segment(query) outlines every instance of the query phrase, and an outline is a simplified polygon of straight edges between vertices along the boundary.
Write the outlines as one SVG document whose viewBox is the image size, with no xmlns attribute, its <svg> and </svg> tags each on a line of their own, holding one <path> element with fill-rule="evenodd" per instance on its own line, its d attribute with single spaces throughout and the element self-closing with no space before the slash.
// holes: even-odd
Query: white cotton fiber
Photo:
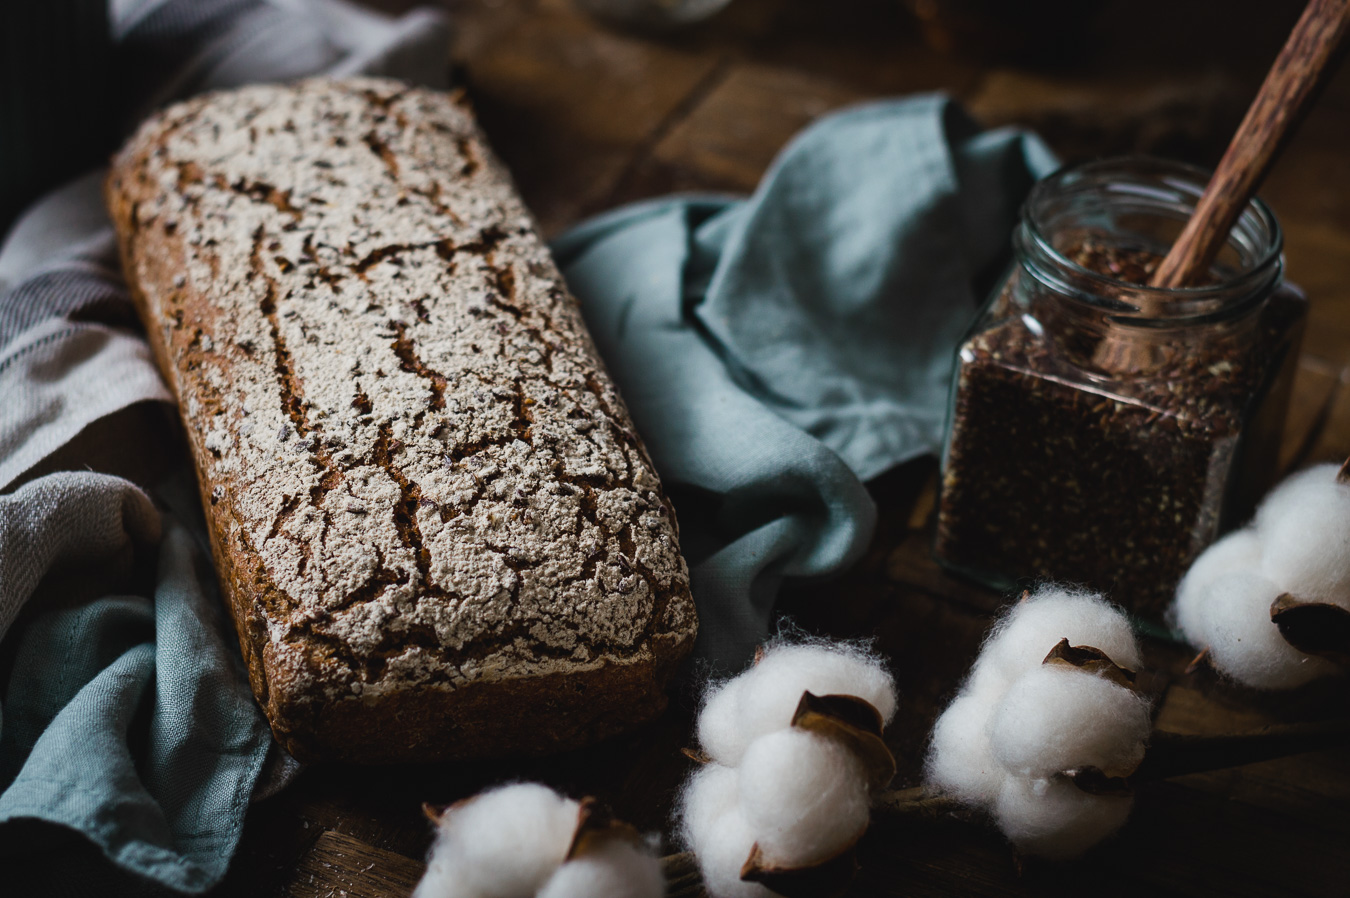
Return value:
<svg viewBox="0 0 1350 898">
<path fill-rule="evenodd" d="M 1325 463 L 1289 477 L 1266 497 L 1258 511 L 1254 525 L 1263 547 L 1262 570 L 1266 577 L 1285 591 L 1303 600 L 1329 602 L 1350 608 L 1350 485 L 1336 483 L 1338 466 Z"/>
<path fill-rule="evenodd" d="M 700 835 L 711 831 L 716 821 L 737 807 L 739 792 L 739 770 L 711 762 L 695 770 L 683 788 L 677 808 L 680 840 L 690 850 L 698 852 L 696 845 Z"/>
<path fill-rule="evenodd" d="M 1046 778 L 1062 772 L 1092 765 L 1118 777 L 1129 774 L 1142 761 L 1151 726 L 1148 703 L 1131 690 L 1095 674 L 1062 665 L 1044 665 L 1022 676 L 1008 689 L 989 720 L 989 737 L 993 756 L 1009 772 L 1020 777 Z"/>
<path fill-rule="evenodd" d="M 858 838 L 868 825 L 871 800 L 869 777 L 862 761 L 846 742 L 791 726 L 803 694 L 856 696 L 872 704 L 886 724 L 894 716 L 897 700 L 894 683 L 881 658 L 857 644 L 812 642 L 769 644 L 757 663 L 732 680 L 708 686 L 696 725 L 700 747 L 714 761 L 693 772 L 681 796 L 678 809 L 680 839 L 698 858 L 706 887 L 712 898 L 759 898 L 773 895 L 765 886 L 740 881 L 740 871 L 757 843 L 766 864 L 787 868 L 809 866 L 835 856 Z"/>
<path fill-rule="evenodd" d="M 1216 578 L 1199 600 L 1206 609 L 1199 632 L 1186 632 L 1186 637 L 1196 645 L 1208 647 L 1212 666 L 1221 673 L 1243 684 L 1259 689 L 1278 689 L 1293 688 L 1334 672 L 1337 668 L 1328 661 L 1303 654 L 1285 641 L 1270 617 L 1270 607 L 1283 590 L 1269 580 L 1253 574 L 1240 572 Z"/>
<path fill-rule="evenodd" d="M 532 898 L 565 857 L 578 823 L 579 804 L 540 784 L 524 783 L 500 787 L 447 810 L 441 820 L 426 872 L 414 893 L 414 898 Z"/>
<path fill-rule="evenodd" d="M 867 701 L 877 709 L 885 725 L 895 714 L 897 702 L 894 682 L 881 657 L 859 646 L 846 643 L 808 642 L 800 644 L 783 644 L 771 645 L 759 663 L 754 666 L 747 694 L 751 701 L 763 697 L 764 682 L 789 685 L 799 694 L 808 690 L 818 695 L 841 694 L 854 695 Z M 797 705 L 794 701 L 788 717 Z"/>
<path fill-rule="evenodd" d="M 713 819 L 706 830 L 697 829 L 691 832 L 690 846 L 697 858 L 706 890 L 712 898 L 773 898 L 774 893 L 760 884 L 742 881 L 739 874 L 749 857 L 756 840 L 748 822 L 737 806 L 727 812 Z"/>
<path fill-rule="evenodd" d="M 982 804 L 994 801 L 1007 773 L 993 757 L 987 727 L 996 695 L 964 694 L 957 697 L 935 723 L 924 776 L 930 784 L 969 803 Z"/>
<path fill-rule="evenodd" d="M 1350 609 L 1350 485 L 1337 483 L 1338 465 L 1319 465 L 1289 477 L 1265 498 L 1251 527 L 1229 535 L 1200 556 L 1180 584 L 1170 615 L 1191 645 L 1208 650 L 1210 664 L 1222 674 L 1253 688 L 1283 689 L 1296 687 L 1337 670 L 1329 661 L 1304 655 L 1286 642 L 1269 616 L 1272 603 L 1283 593 L 1305 601 L 1328 602 Z"/>
<path fill-rule="evenodd" d="M 790 726 L 792 718 L 805 690 L 817 695 L 844 694 L 859 696 L 877 708 L 885 724 L 893 717 L 897 702 L 893 680 L 880 657 L 852 644 L 809 642 L 805 643 L 780 643 L 769 646 L 762 659 L 734 680 L 710 688 L 697 724 L 699 743 L 713 760 L 735 767 L 751 742 L 759 737 Z"/>
<path fill-rule="evenodd" d="M 696 737 L 704 752 L 713 759 L 723 763 L 734 763 L 744 752 L 748 738 L 740 721 L 739 699 L 745 680 L 742 676 L 707 687 L 703 697 L 704 705 L 698 716 L 696 724 Z"/>
<path fill-rule="evenodd" d="M 1261 561 L 1261 542 L 1253 530 L 1245 529 L 1231 533 L 1212 545 L 1196 559 L 1178 586 L 1172 616 L 1176 625 L 1192 644 L 1201 644 L 1192 636 L 1204 630 L 1207 613 L 1206 599 L 1214 593 L 1208 588 L 1215 579 L 1228 574 L 1246 571 L 1258 572 Z"/>
<path fill-rule="evenodd" d="M 538 892 L 536 898 L 662 898 L 666 890 L 666 884 L 658 860 L 651 854 L 624 839 L 610 839 L 581 857 L 567 862 L 558 868 Z"/>
<path fill-rule="evenodd" d="M 1007 685 L 1022 674 L 1040 665 L 1048 653 L 1063 639 L 1067 638 L 1072 646 L 1093 646 L 1104 652 L 1117 664 L 1131 670 L 1140 669 L 1141 657 L 1136 639 L 1123 612 L 1097 594 L 1051 585 L 1040 588 L 1026 600 L 1015 603 L 997 624 L 986 642 L 976 663 L 975 677 L 997 676 Z"/>
<path fill-rule="evenodd" d="M 1083 791 L 1066 779 L 1038 780 L 1010 776 L 991 810 L 996 824 L 1015 846 L 1025 854 L 1059 860 L 1075 857 L 1114 833 L 1125 823 L 1132 805 L 1130 797 L 1092 795 Z"/>
<path fill-rule="evenodd" d="M 846 742 L 791 726 L 804 693 L 857 696 L 876 708 L 885 725 L 895 714 L 897 700 L 894 682 L 880 657 L 856 644 L 813 641 L 796 643 L 779 642 L 767 646 L 759 661 L 733 680 L 709 685 L 697 723 L 698 743 L 712 761 L 694 772 L 683 790 L 678 809 L 680 840 L 697 856 L 707 890 L 713 898 L 757 898 L 774 894 L 763 886 L 740 881 L 740 872 L 756 843 L 766 863 L 785 868 L 809 866 L 832 857 L 857 840 L 869 823 L 871 788 L 863 762 Z"/>
<path fill-rule="evenodd" d="M 1072 645 L 1097 647 L 1123 667 L 1137 670 L 1142 662 L 1138 646 L 1125 615 L 1098 595 L 1048 585 L 1012 607 L 995 626 L 962 689 L 935 724 L 925 767 L 927 785 L 990 813 L 1003 832 L 1024 852 L 1060 859 L 1078 854 L 1121 826 L 1129 812 L 1131 798 L 1088 796 L 1060 774 L 1089 765 L 1118 776 L 1130 771 L 1142 760 L 1151 725 L 1148 700 L 1096 673 L 1062 664 L 1045 665 L 1045 657 L 1064 638 Z"/>
<path fill-rule="evenodd" d="M 857 756 L 841 742 L 805 730 L 789 728 L 756 739 L 746 752 L 739 770 L 739 796 L 741 808 L 765 857 L 775 865 L 807 866 L 831 858 L 858 839 L 869 824 L 870 796 L 865 772 Z"/>
</svg>

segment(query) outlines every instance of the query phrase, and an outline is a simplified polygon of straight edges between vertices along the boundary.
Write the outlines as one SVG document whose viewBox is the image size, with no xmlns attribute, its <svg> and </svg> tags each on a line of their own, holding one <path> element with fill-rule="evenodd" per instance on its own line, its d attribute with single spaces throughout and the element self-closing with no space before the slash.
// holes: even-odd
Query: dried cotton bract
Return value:
<svg viewBox="0 0 1350 898">
<path fill-rule="evenodd" d="M 988 812 L 1005 835 L 1024 853 L 1056 859 L 1077 856 L 1121 827 L 1133 801 L 1127 796 L 1089 794 L 1076 785 L 1068 774 L 1093 767 L 1110 777 L 1128 776 L 1142 760 L 1151 725 L 1148 702 L 1119 680 L 1117 668 L 1137 669 L 1141 660 L 1137 643 L 1124 615 L 1098 595 L 1048 586 L 1013 606 L 992 630 L 962 690 L 935 724 L 926 767 L 928 786 Z M 1070 653 L 1068 661 L 1046 659 L 1065 639 L 1069 645 L 1096 648 L 1106 659 Z"/>
<path fill-rule="evenodd" d="M 845 740 L 792 722 L 805 693 L 820 696 L 856 696 L 874 707 L 883 726 L 894 714 L 897 705 L 894 683 L 879 656 L 849 644 L 810 642 L 771 644 L 751 668 L 734 679 L 708 688 L 696 727 L 700 746 L 710 761 L 694 772 L 684 789 L 678 810 L 680 839 L 696 855 L 707 891 L 714 898 L 763 898 L 776 894 L 764 885 L 740 878 L 754 848 L 766 867 L 790 870 L 809 868 L 831 860 L 854 845 L 869 823 L 872 781 L 865 759 Z"/>
<path fill-rule="evenodd" d="M 525 783 L 498 787 L 444 810 L 425 873 L 412 898 L 661 898 L 666 886 L 657 859 L 635 840 L 603 832 L 583 844 L 577 833 L 584 820 L 583 805 L 539 784 Z"/>
<path fill-rule="evenodd" d="M 1337 671 L 1336 665 L 1325 659 L 1307 654 L 1288 642 L 1272 618 L 1272 607 L 1283 594 L 1300 603 L 1321 603 L 1350 611 L 1350 486 L 1340 481 L 1336 465 L 1319 465 L 1289 477 L 1264 500 L 1252 524 L 1217 541 L 1196 560 L 1178 587 L 1171 620 L 1195 647 L 1208 650 L 1209 663 L 1222 674 L 1253 688 L 1274 689 L 1292 688 Z"/>
</svg>

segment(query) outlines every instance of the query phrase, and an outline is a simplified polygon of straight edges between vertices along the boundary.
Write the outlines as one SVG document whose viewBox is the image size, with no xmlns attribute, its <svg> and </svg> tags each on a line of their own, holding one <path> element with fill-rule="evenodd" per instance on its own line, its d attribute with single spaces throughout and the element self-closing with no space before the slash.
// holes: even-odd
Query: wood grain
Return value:
<svg viewBox="0 0 1350 898">
<path fill-rule="evenodd" d="M 1300 360 L 1291 394 L 1291 399 L 1280 449 L 1278 467 L 1281 472 L 1288 472 L 1302 465 L 1325 426 L 1338 383 L 1339 368 L 1328 362 L 1305 354 Z"/>
<path fill-rule="evenodd" d="M 286 898 L 383 898 L 390 895 L 408 895 L 422 875 L 423 866 L 418 862 L 394 853 L 380 849 L 340 832 L 329 831 L 320 835 L 311 849 L 301 858 Z"/>
</svg>

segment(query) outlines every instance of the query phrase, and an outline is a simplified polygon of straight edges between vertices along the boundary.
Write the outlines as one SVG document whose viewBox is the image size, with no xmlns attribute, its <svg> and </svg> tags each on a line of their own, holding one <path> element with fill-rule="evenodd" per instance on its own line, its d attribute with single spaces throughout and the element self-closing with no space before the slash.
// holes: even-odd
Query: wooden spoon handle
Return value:
<svg viewBox="0 0 1350 898">
<path fill-rule="evenodd" d="M 1350 0 L 1310 0 L 1233 138 L 1188 223 L 1151 280 L 1152 287 L 1173 288 L 1187 286 L 1209 270 L 1226 241 L 1232 227 L 1262 181 L 1274 159 L 1331 70 L 1331 63 L 1350 25 Z"/>
</svg>

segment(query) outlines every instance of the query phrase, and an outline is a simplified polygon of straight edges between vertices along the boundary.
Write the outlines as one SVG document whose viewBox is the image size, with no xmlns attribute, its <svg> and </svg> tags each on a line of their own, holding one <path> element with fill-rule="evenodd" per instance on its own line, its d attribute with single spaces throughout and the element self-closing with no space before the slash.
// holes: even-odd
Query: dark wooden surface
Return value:
<svg viewBox="0 0 1350 898">
<path fill-rule="evenodd" d="M 1138 150 L 1214 165 L 1303 4 L 1273 0 L 1109 1 L 1081 31 L 1028 62 L 995 62 L 930 51 L 899 0 L 737 0 L 718 18 L 693 30 L 655 40 L 608 31 L 573 11 L 568 0 L 464 0 L 448 4 L 460 27 L 453 49 L 489 135 L 548 233 L 618 203 L 680 189 L 751 190 L 781 144 L 816 116 L 859 99 L 941 89 L 951 92 L 989 125 L 1019 122 L 1037 128 L 1068 160 Z M 1149 786 L 1123 834 L 1074 864 L 1018 864 L 998 833 L 965 824 L 875 825 L 862 842 L 862 870 L 852 895 L 1350 895 L 1350 752 L 1337 750 Z M 219 897 L 389 898 L 410 892 L 431 837 L 420 803 L 446 803 L 509 778 L 539 778 L 577 795 L 596 794 L 644 829 L 667 832 L 671 802 L 689 763 L 677 751 L 688 742 L 693 701 L 682 692 L 664 717 L 638 732 L 586 751 L 544 760 L 393 769 L 312 768 L 284 793 L 252 807 L 237 858 Z M 870 553 L 848 576 L 789 595 L 784 602 L 804 626 L 833 634 L 875 636 L 894 664 L 903 704 L 889 737 L 899 762 L 899 786 L 918 782 L 925 735 L 970 662 L 1001 597 L 944 576 L 928 556 L 935 463 L 920 460 L 872 484 L 883 518 Z M 1350 444 L 1350 71 L 1339 72 L 1291 144 L 1262 191 L 1285 225 L 1290 273 L 1313 297 L 1310 323 L 1282 458 L 1286 466 L 1345 456 Z M 1263 696 L 1220 683 L 1210 672 L 1183 673 L 1191 652 L 1175 644 L 1149 640 L 1146 655 L 1162 726 L 1179 732 L 1220 733 L 1281 721 L 1345 715 L 1349 709 L 1343 681 L 1289 696 Z"/>
</svg>

